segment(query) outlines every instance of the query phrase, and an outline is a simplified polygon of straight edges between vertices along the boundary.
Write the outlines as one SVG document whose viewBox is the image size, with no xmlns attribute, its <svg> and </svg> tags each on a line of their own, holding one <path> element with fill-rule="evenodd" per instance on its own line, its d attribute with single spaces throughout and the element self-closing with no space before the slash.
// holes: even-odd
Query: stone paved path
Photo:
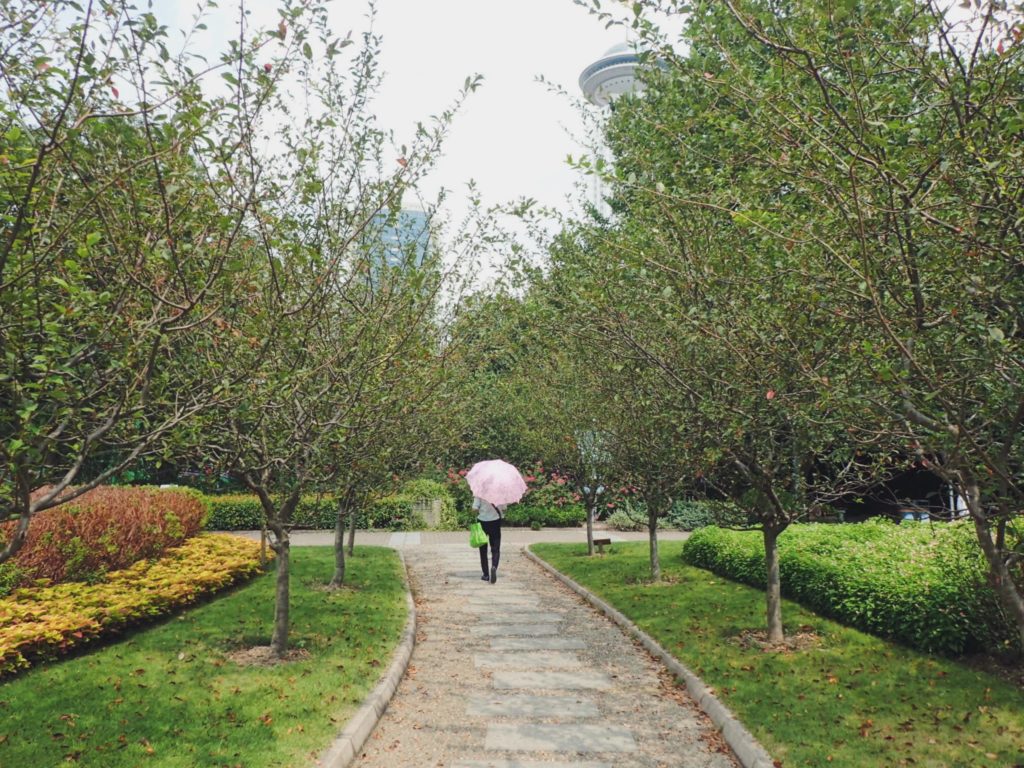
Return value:
<svg viewBox="0 0 1024 768">
<path fill-rule="evenodd" d="M 517 546 L 505 550 L 496 586 L 480 581 L 478 554 L 463 543 L 405 549 L 417 605 L 418 633 L 410 668 L 389 708 L 354 764 L 359 768 L 734 768 L 737 764 L 716 730 L 653 660 L 609 621 L 526 559 Z"/>
</svg>

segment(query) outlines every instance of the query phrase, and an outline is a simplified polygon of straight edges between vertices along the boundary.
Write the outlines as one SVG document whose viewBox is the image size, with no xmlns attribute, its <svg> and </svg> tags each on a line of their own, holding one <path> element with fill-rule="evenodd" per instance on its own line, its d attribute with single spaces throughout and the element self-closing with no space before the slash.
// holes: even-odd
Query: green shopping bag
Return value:
<svg viewBox="0 0 1024 768">
<path fill-rule="evenodd" d="M 487 535 L 479 522 L 473 522 L 470 526 L 470 545 L 475 548 L 478 548 L 487 544 L 489 540 Z"/>
</svg>

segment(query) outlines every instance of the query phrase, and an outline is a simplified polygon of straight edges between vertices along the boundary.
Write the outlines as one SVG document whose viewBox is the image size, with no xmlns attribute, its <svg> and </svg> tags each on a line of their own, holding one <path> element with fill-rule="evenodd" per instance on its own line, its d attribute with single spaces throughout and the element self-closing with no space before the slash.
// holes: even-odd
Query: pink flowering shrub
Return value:
<svg viewBox="0 0 1024 768">
<path fill-rule="evenodd" d="M 536 507 L 561 507 L 580 503 L 581 499 L 570 477 L 555 470 L 546 471 L 542 463 L 538 462 L 528 471 L 524 471 L 523 475 L 528 487 L 527 493 L 523 500 L 524 504 Z"/>
<path fill-rule="evenodd" d="M 546 470 L 540 462 L 531 467 L 520 467 L 528 489 L 521 502 L 509 507 L 505 517 L 506 524 L 514 526 L 576 526 L 585 522 L 585 515 L 579 494 L 569 476 L 561 472 Z M 467 469 L 449 468 L 444 475 L 449 490 L 456 501 L 460 522 L 467 524 L 474 518 L 471 509 L 472 495 L 464 476 Z"/>
</svg>

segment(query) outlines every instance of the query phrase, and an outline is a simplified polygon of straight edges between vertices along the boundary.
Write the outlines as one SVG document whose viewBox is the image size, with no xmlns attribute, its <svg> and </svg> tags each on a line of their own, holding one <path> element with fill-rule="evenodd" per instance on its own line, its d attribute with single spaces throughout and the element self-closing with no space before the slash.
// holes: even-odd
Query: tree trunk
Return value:
<svg viewBox="0 0 1024 768">
<path fill-rule="evenodd" d="M 595 551 L 594 538 L 594 531 L 593 526 L 596 509 L 596 503 L 591 503 L 587 502 L 587 512 L 586 527 L 587 535 L 588 555 L 593 556 Z"/>
<path fill-rule="evenodd" d="M 20 514 L 16 528 L 11 538 L 4 546 L 0 546 L 0 565 L 17 554 L 24 544 L 26 540 L 31 516 L 27 510 Z"/>
<path fill-rule="evenodd" d="M 767 576 L 766 600 L 767 606 L 767 638 L 769 643 L 780 643 L 784 640 L 781 609 L 781 587 L 778 558 L 777 539 L 782 529 L 765 524 L 763 528 L 763 535 Z"/>
<path fill-rule="evenodd" d="M 648 522 L 649 538 L 651 579 L 655 582 L 660 581 L 661 575 L 660 559 L 659 554 L 657 532 L 657 525 L 659 516 L 656 506 L 648 504 Z"/>
<path fill-rule="evenodd" d="M 260 564 L 261 568 L 266 568 L 268 561 L 267 555 L 268 533 L 265 519 L 261 526 L 260 551 Z"/>
<path fill-rule="evenodd" d="M 279 658 L 284 656 L 287 651 L 288 645 L 290 594 L 290 541 L 288 533 L 283 531 L 276 532 L 278 539 L 273 545 L 277 558 L 277 573 L 275 591 L 275 604 L 274 627 L 271 642 L 271 651 Z"/>
<path fill-rule="evenodd" d="M 1018 654 L 1024 657 L 1024 597 L 1019 590 L 1007 565 L 1004 552 L 992 538 L 991 522 L 985 515 L 980 499 L 980 490 L 976 484 L 966 485 L 968 509 L 972 517 L 978 541 L 989 566 L 989 575 L 994 588 L 1001 600 L 1007 613 L 1016 624 L 1018 639 Z"/>
<path fill-rule="evenodd" d="M 358 514 L 357 513 L 357 506 L 354 502 L 351 508 L 349 517 L 348 542 L 348 556 L 354 556 L 354 550 L 355 538 Z"/>
<path fill-rule="evenodd" d="M 344 582 L 346 562 L 345 557 L 345 536 L 347 519 L 345 515 L 345 504 L 343 499 L 339 499 L 336 518 L 334 547 L 335 551 L 335 568 L 333 576 L 329 584 L 330 588 L 335 589 L 340 588 Z"/>
</svg>

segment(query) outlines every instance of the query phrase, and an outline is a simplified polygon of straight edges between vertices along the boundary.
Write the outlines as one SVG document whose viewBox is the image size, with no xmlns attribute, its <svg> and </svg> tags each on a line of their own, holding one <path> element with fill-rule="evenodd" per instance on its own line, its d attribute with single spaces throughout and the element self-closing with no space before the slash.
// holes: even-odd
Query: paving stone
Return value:
<svg viewBox="0 0 1024 768">
<path fill-rule="evenodd" d="M 466 609 L 476 612 L 481 624 L 508 624 L 561 622 L 565 617 L 565 613 L 545 612 L 536 611 L 532 612 L 506 613 L 501 606 L 466 606 Z"/>
<path fill-rule="evenodd" d="M 477 578 L 476 583 L 457 586 L 457 591 L 472 595 L 488 595 L 513 596 L 525 599 L 537 599 L 536 595 L 524 585 L 511 580 L 500 580 L 494 584 L 486 583 L 480 578 L 481 572 L 476 570 Z"/>
<path fill-rule="evenodd" d="M 576 696 L 544 696 L 493 694 L 487 697 L 479 696 L 472 697 L 466 706 L 466 714 L 493 717 L 573 718 L 590 717 L 597 717 L 599 712 L 595 702 Z"/>
<path fill-rule="evenodd" d="M 495 637 L 491 639 L 490 647 L 492 651 L 521 651 L 544 650 L 578 650 L 586 648 L 585 642 L 581 639 L 573 637 L 553 636 L 543 637 Z"/>
<path fill-rule="evenodd" d="M 486 591 L 480 590 L 469 596 L 470 602 L 487 604 L 498 603 L 511 606 L 518 605 L 529 606 L 536 605 L 540 605 L 541 601 L 535 597 L 528 597 L 524 595 L 519 595 L 514 592 L 504 592 L 500 593 L 492 591 Z"/>
<path fill-rule="evenodd" d="M 612 768 L 611 764 L 600 762 L 557 762 L 543 761 L 545 762 L 510 760 L 459 760 L 452 764 L 452 768 Z"/>
<path fill-rule="evenodd" d="M 564 651 L 521 651 L 510 653 L 496 653 L 474 654 L 474 666 L 488 668 L 521 669 L 531 670 L 576 668 L 582 665 L 576 654 Z"/>
<path fill-rule="evenodd" d="M 559 631 L 559 625 L 554 623 L 538 624 L 527 624 L 483 624 L 470 627 L 469 632 L 475 635 L 488 637 L 499 636 L 527 636 L 556 635 Z"/>
<path fill-rule="evenodd" d="M 587 672 L 577 672 L 498 670 L 493 673 L 492 684 L 495 689 L 545 689 L 560 690 L 603 689 L 611 686 L 611 679 L 603 673 Z"/>
<path fill-rule="evenodd" d="M 464 546 L 461 534 L 448 550 L 429 543 L 431 534 L 424 534 L 420 547 L 403 547 L 412 582 L 417 588 L 418 633 L 416 674 L 406 675 L 373 734 L 351 768 L 409 768 L 415 765 L 454 768 L 739 768 L 730 755 L 709 751 L 701 735 L 711 729 L 691 709 L 663 696 L 654 665 L 619 629 L 582 605 L 513 547 L 508 549 L 495 586 L 481 582 L 477 553 Z M 571 663 L 578 656 L 580 667 L 545 667 L 545 663 Z M 488 727 L 520 724 L 523 730 L 508 729 L 488 731 Z M 559 621 L 535 621 L 543 613 Z"/>
<path fill-rule="evenodd" d="M 421 537 L 419 532 L 398 532 L 391 534 L 387 546 L 393 548 L 401 548 L 413 546 L 419 546 L 421 542 Z"/>
<path fill-rule="evenodd" d="M 636 742 L 630 730 L 625 727 L 595 724 L 574 724 L 570 726 L 559 724 L 502 724 L 491 724 L 488 728 L 485 744 L 485 749 L 498 751 L 591 752 L 634 752 L 637 748 Z"/>
</svg>

